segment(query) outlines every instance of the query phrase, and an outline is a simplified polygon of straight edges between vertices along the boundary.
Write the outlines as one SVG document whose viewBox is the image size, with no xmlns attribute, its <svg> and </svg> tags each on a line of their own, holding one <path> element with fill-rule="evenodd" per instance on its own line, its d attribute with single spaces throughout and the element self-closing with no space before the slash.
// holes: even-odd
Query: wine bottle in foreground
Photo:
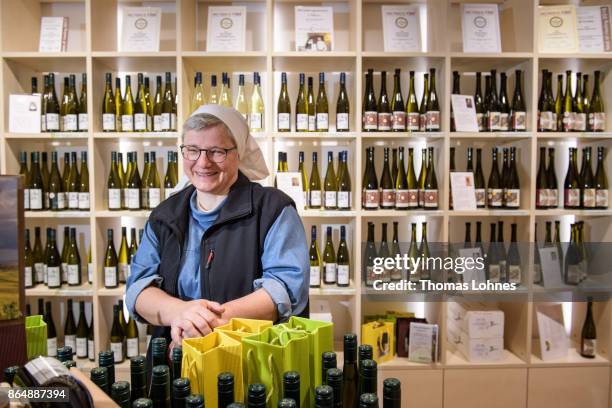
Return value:
<svg viewBox="0 0 612 408">
<path fill-rule="evenodd" d="M 596 353 L 596 341 L 597 337 L 596 333 L 596 329 L 594 321 L 592 307 L 593 305 L 590 297 L 587 303 L 587 311 L 581 334 L 581 338 L 580 353 L 582 357 L 589 358 L 594 358 Z"/>
</svg>

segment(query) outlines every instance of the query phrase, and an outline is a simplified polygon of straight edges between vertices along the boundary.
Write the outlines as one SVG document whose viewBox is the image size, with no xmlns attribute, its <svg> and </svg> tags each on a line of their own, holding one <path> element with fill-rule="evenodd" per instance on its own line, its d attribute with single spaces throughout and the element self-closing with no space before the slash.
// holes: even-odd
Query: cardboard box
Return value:
<svg viewBox="0 0 612 408">
<path fill-rule="evenodd" d="M 447 322 L 447 340 L 451 347 L 459 351 L 470 362 L 495 362 L 503 359 L 504 342 L 503 337 L 481 339 L 471 338 L 456 325 L 451 322 Z"/>
<path fill-rule="evenodd" d="M 457 326 L 466 333 L 469 338 L 474 339 L 481 339 L 498 338 L 504 336 L 504 312 L 483 304 L 473 304 L 454 302 L 449 302 L 447 308 L 447 323 L 452 323 Z"/>
</svg>

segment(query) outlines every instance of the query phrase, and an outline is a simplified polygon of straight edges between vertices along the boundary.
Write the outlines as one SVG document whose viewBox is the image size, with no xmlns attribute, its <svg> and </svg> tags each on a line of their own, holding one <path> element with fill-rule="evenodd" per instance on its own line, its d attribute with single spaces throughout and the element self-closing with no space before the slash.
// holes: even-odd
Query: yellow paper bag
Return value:
<svg viewBox="0 0 612 408">
<path fill-rule="evenodd" d="M 239 318 L 233 318 L 226 324 L 215 328 L 214 331 L 222 332 L 240 342 L 244 337 L 259 333 L 273 325 L 273 321 Z"/>
<path fill-rule="evenodd" d="M 215 331 L 204 337 L 185 339 L 182 343 L 182 349 L 183 355 L 181 376 L 190 380 L 192 393 L 206 395 L 206 406 L 217 407 L 217 376 L 223 372 L 231 372 L 234 376 L 234 392 L 236 401 L 242 402 L 244 391 L 242 359 L 242 346 L 240 342 L 222 332 Z"/>
<path fill-rule="evenodd" d="M 373 349 L 373 358 L 378 364 L 392 360 L 395 353 L 395 339 L 394 324 L 391 322 L 378 320 L 380 321 L 369 322 L 362 325 L 362 330 L 361 343 L 371 345 Z"/>
</svg>

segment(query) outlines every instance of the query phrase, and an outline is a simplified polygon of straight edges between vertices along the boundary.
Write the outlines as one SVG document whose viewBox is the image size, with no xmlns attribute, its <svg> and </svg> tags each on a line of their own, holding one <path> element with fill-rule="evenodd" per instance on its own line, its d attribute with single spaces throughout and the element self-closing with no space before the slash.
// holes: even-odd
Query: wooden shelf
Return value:
<svg viewBox="0 0 612 408">
<path fill-rule="evenodd" d="M 535 215 L 544 217 L 545 216 L 553 217 L 554 216 L 567 216 L 594 217 L 601 217 L 612 216 L 612 209 L 577 210 L 572 210 L 559 208 L 557 209 L 549 209 L 535 210 Z"/>
<path fill-rule="evenodd" d="M 7 140 L 72 140 L 86 140 L 90 137 L 87 132 L 58 132 L 56 133 L 35 133 L 29 134 L 7 133 L 4 135 Z"/>
<path fill-rule="evenodd" d="M 179 137 L 179 133 L 175 132 L 94 132 L 94 139 L 116 140 L 127 139 L 141 139 L 145 140 L 158 139 L 167 139 L 175 141 Z"/>
<path fill-rule="evenodd" d="M 289 139 L 308 140 L 347 140 L 351 141 L 356 139 L 360 133 L 356 132 L 293 132 L 277 132 L 273 133 L 273 138 L 277 140 Z"/>
<path fill-rule="evenodd" d="M 329 210 L 309 209 L 304 210 L 299 210 L 298 212 L 301 217 L 306 218 L 338 218 L 355 217 L 357 214 L 357 212 L 353 210 Z"/>
<path fill-rule="evenodd" d="M 389 217 L 395 217 L 418 216 L 444 216 L 444 210 L 431 210 L 419 209 L 403 210 L 389 209 L 367 210 L 362 209 L 360 212 L 362 217 L 366 218 Z"/>
<path fill-rule="evenodd" d="M 538 367 L 564 366 L 577 367 L 602 366 L 610 366 L 610 361 L 597 353 L 594 359 L 585 358 L 580 355 L 575 346 L 570 347 L 567 356 L 563 358 L 553 360 L 543 361 L 539 356 L 539 350 L 540 348 L 539 341 L 534 340 L 532 346 L 532 350 L 537 350 L 537 354 L 533 353 L 531 357 L 531 367 Z"/>
<path fill-rule="evenodd" d="M 394 138 L 411 140 L 418 139 L 429 139 L 433 140 L 437 139 L 441 139 L 445 137 L 445 134 L 442 132 L 360 132 L 361 138 L 368 139 Z"/>
<path fill-rule="evenodd" d="M 75 218 L 85 218 L 89 219 L 91 215 L 91 211 L 25 211 L 25 217 L 28 218 L 40 219 L 49 218 L 62 218 L 60 219 L 68 218 L 66 219 Z"/>
<path fill-rule="evenodd" d="M 340 287 L 336 285 L 329 285 L 321 284 L 321 287 L 317 288 L 311 287 L 309 289 L 309 295 L 312 296 L 324 297 L 329 296 L 353 296 L 357 293 L 352 280 L 349 287 Z"/>
<path fill-rule="evenodd" d="M 104 218 L 125 217 L 148 218 L 151 212 L 150 210 L 125 210 L 115 211 L 105 210 L 95 211 L 95 218 Z"/>
<path fill-rule="evenodd" d="M 465 217 L 492 216 L 502 216 L 506 217 L 519 216 L 530 216 L 530 210 L 518 209 L 514 210 L 514 209 L 479 209 L 472 211 L 461 211 L 449 210 L 449 216 Z"/>
<path fill-rule="evenodd" d="M 26 296 L 29 297 L 89 297 L 93 296 L 94 292 L 92 285 L 86 283 L 79 286 L 69 286 L 65 284 L 60 288 L 49 289 L 45 284 L 38 284 L 32 288 L 26 289 Z M 85 271 L 88 266 L 85 265 Z"/>
<path fill-rule="evenodd" d="M 446 355 L 445 368 L 469 368 L 473 369 L 482 368 L 505 368 L 527 366 L 527 363 L 522 360 L 510 351 L 506 349 L 504 349 L 502 358 L 498 361 L 490 362 L 471 362 L 465 359 L 465 357 L 458 351 L 447 350 Z"/>
<path fill-rule="evenodd" d="M 475 133 L 471 132 L 450 132 L 450 139 L 475 139 L 482 140 L 480 139 L 489 140 L 507 140 L 509 141 L 516 140 L 528 139 L 534 136 L 532 132 L 479 132 Z"/>
</svg>

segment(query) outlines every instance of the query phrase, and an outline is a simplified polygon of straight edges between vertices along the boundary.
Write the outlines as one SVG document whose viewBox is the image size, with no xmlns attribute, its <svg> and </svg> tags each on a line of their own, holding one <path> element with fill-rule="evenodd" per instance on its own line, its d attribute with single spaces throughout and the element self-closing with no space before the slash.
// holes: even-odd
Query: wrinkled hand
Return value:
<svg viewBox="0 0 612 408">
<path fill-rule="evenodd" d="M 183 338 L 201 337 L 206 335 L 211 332 L 213 328 L 223 323 L 221 316 L 224 311 L 224 307 L 216 302 L 201 299 L 184 302 L 182 308 L 177 312 L 171 323 L 171 333 L 172 339 L 175 344 L 181 344 Z"/>
</svg>

